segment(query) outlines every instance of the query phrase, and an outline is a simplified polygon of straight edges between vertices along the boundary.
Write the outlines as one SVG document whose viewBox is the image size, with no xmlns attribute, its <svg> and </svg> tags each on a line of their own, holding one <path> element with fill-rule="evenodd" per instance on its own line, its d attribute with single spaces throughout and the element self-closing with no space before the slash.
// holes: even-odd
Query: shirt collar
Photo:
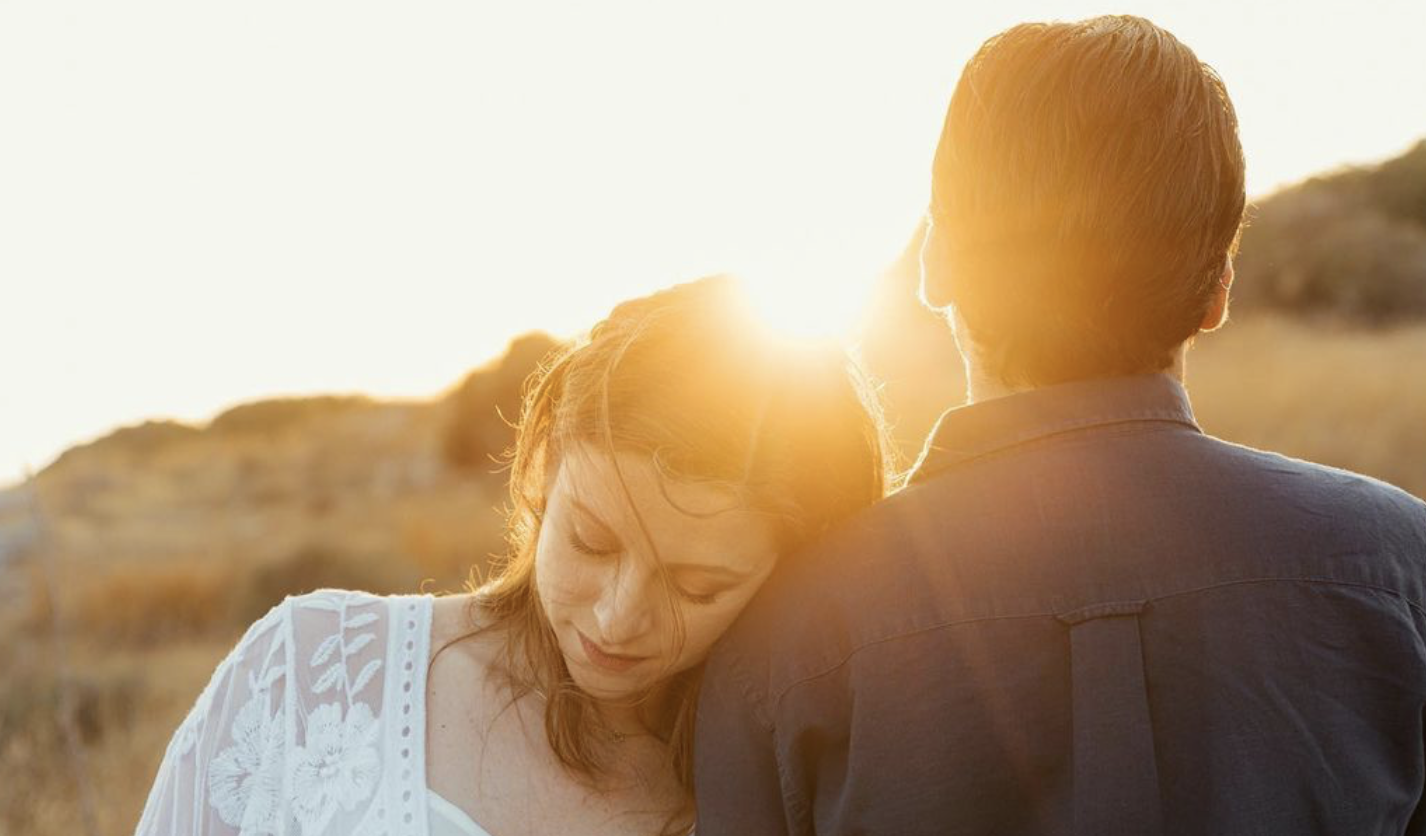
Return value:
<svg viewBox="0 0 1426 836">
<path fill-rule="evenodd" d="M 1181 424 L 1201 433 L 1182 383 L 1166 373 L 1085 380 L 1043 387 L 952 409 L 941 415 L 911 473 L 910 482 L 922 481 L 931 474 L 992 453 L 1060 433 L 1099 426 L 1132 422 L 1171 422 Z"/>
</svg>

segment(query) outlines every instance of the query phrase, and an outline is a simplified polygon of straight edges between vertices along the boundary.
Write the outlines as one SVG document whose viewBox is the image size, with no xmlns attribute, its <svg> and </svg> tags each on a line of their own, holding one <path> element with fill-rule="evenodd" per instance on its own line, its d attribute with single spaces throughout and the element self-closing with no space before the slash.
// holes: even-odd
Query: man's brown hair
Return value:
<svg viewBox="0 0 1426 836">
<path fill-rule="evenodd" d="M 1197 333 L 1237 242 L 1245 205 L 1245 166 L 1233 107 L 1220 77 L 1174 36 L 1141 17 L 1108 16 L 1072 23 L 1023 23 L 987 40 L 967 64 L 952 98 L 933 166 L 931 233 L 939 254 L 934 302 L 954 304 L 987 371 L 1012 384 L 1044 385 L 1083 378 L 1165 370 L 1174 348 Z"/>
</svg>

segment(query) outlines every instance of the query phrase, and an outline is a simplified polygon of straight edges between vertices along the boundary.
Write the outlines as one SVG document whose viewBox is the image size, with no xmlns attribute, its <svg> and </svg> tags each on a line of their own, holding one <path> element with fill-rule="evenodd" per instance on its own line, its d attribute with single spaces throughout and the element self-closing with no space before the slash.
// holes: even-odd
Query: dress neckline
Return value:
<svg viewBox="0 0 1426 836">
<path fill-rule="evenodd" d="M 421 677 L 420 714 L 422 725 L 422 732 L 419 739 L 421 772 L 420 783 L 425 790 L 428 801 L 427 807 L 438 811 L 471 836 L 493 836 L 460 807 L 437 793 L 428 785 L 426 777 L 426 725 L 428 721 L 425 703 L 425 676 Z M 425 653 L 429 656 L 430 648 L 433 637 L 435 595 L 428 593 L 418 595 L 424 605 L 423 617 L 425 621 L 424 627 Z M 696 826 L 689 830 L 689 836 L 695 836 Z"/>
<path fill-rule="evenodd" d="M 428 787 L 427 792 L 428 800 L 431 807 L 445 817 L 453 822 L 469 836 L 492 836 L 477 823 L 463 810 Z"/>
</svg>

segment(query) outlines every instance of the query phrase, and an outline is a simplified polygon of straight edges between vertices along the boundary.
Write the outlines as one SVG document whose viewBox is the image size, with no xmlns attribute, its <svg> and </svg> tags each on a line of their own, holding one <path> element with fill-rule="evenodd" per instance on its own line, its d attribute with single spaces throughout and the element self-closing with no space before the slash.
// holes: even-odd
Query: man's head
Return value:
<svg viewBox="0 0 1426 836">
<path fill-rule="evenodd" d="M 968 63 L 954 92 L 934 161 L 929 233 L 923 249 L 923 296 L 935 307 L 951 306 L 966 332 L 958 335 L 985 373 L 1013 386 L 1037 386 L 1085 378 L 1165 370 L 1178 347 L 1201 330 L 1220 323 L 1245 203 L 1245 172 L 1235 113 L 1221 79 L 1170 33 L 1139 17 L 1112 16 L 1071 23 L 1021 24 L 989 39 Z"/>
</svg>

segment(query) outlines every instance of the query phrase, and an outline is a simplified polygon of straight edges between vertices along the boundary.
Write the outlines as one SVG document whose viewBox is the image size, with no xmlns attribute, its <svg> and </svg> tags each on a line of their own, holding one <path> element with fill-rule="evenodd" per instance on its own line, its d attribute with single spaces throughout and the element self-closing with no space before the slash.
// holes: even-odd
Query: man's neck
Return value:
<svg viewBox="0 0 1426 836">
<path fill-rule="evenodd" d="M 1017 385 L 1008 383 L 998 377 L 991 374 L 976 360 L 972 352 L 966 354 L 965 362 L 966 376 L 966 404 L 973 404 L 1032 390 L 1039 387 L 1032 385 Z M 1162 373 L 1170 375 L 1181 383 L 1185 381 L 1185 363 L 1187 348 L 1187 342 L 1174 351 L 1172 364 Z"/>
</svg>

